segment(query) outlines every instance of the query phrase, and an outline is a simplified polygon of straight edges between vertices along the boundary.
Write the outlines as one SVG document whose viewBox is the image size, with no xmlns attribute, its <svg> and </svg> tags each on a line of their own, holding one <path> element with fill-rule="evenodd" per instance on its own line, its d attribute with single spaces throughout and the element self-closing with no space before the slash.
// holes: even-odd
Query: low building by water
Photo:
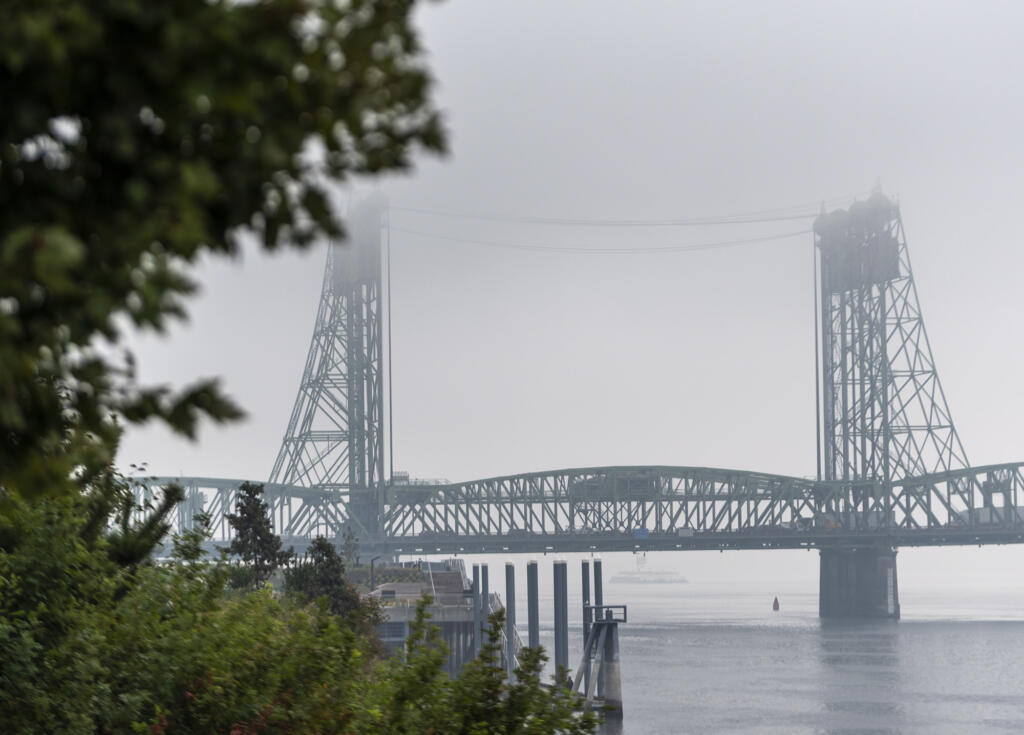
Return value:
<svg viewBox="0 0 1024 735">
<path fill-rule="evenodd" d="M 398 654 L 402 651 L 412 623 L 415 619 L 417 606 L 425 594 L 433 598 L 427 609 L 431 623 L 437 626 L 449 649 L 446 671 L 454 677 L 473 656 L 474 600 L 472 585 L 466 574 L 465 566 L 461 559 L 451 559 L 439 562 L 419 562 L 404 564 L 405 568 L 420 569 L 417 581 L 386 582 L 376 586 L 367 596 L 379 600 L 387 620 L 378 627 L 378 636 L 392 654 Z"/>
</svg>

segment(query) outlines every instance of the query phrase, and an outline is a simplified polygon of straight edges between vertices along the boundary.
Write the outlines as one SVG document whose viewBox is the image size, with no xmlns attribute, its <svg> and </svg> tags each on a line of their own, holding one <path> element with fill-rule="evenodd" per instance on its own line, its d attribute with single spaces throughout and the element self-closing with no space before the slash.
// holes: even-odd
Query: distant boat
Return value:
<svg viewBox="0 0 1024 735">
<path fill-rule="evenodd" d="M 610 578 L 610 583 L 619 584 L 685 584 L 689 581 L 684 577 L 673 571 L 638 571 L 632 572 L 627 572 L 615 575 Z"/>
<path fill-rule="evenodd" d="M 773 611 L 779 612 L 780 608 L 780 604 L 777 596 L 776 596 L 773 603 L 772 607 Z"/>
</svg>

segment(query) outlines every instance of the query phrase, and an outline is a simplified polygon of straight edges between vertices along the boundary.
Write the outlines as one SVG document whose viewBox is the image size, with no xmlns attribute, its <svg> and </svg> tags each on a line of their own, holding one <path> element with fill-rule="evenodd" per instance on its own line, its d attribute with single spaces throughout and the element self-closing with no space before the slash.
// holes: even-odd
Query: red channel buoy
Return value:
<svg viewBox="0 0 1024 735">
<path fill-rule="evenodd" d="M 772 607 L 773 611 L 778 612 L 780 608 L 778 597 L 776 596 L 773 603 Z"/>
</svg>

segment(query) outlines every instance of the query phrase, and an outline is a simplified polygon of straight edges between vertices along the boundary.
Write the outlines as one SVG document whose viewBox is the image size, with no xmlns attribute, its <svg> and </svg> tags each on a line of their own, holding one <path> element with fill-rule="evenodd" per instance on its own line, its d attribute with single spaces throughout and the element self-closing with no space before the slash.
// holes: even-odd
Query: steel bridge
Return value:
<svg viewBox="0 0 1024 735">
<path fill-rule="evenodd" d="M 713 468 L 642 466 L 578 468 L 440 485 L 390 485 L 385 492 L 384 539 L 360 541 L 366 551 L 417 554 L 726 549 L 818 548 L 867 540 L 892 546 L 929 546 L 1024 542 L 1024 462 L 949 471 L 898 482 L 889 489 L 877 482 L 824 481 Z M 332 539 L 346 524 L 340 501 L 329 492 L 266 482 L 263 494 L 271 510 L 273 524 L 286 543 L 301 549 L 319 534 Z M 213 518 L 211 543 L 224 544 L 232 538 L 226 514 L 233 511 L 239 480 L 191 477 L 150 479 L 154 487 L 176 482 L 186 490 L 186 500 L 178 508 L 177 525 L 187 528 L 195 514 L 204 510 Z"/>
<path fill-rule="evenodd" d="M 846 209 L 821 214 L 814 223 L 818 442 L 816 479 L 709 468 L 662 466 L 589 467 L 522 474 L 456 483 L 428 483 L 385 472 L 387 433 L 385 331 L 382 231 L 388 220 L 383 202 L 373 199 L 351 218 L 352 243 L 329 248 L 320 302 L 304 373 L 285 436 L 264 491 L 277 533 L 299 550 L 319 535 L 334 540 L 351 528 L 366 551 L 396 554 L 811 548 L 822 551 L 821 614 L 899 617 L 895 560 L 896 547 L 1024 542 L 1024 463 L 971 467 L 952 420 L 928 343 L 898 206 L 879 193 Z M 140 502 L 172 481 L 183 486 L 187 497 L 178 510 L 177 529 L 188 529 L 200 510 L 212 517 L 213 544 L 228 542 L 232 532 L 227 521 L 240 480 L 183 477 L 146 479 L 137 485 Z"/>
</svg>

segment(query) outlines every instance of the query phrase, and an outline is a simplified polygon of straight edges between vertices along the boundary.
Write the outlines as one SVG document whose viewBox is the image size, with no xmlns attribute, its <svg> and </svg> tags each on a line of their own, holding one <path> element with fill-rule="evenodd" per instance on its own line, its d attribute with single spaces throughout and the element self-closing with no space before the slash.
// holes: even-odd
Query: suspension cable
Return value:
<svg viewBox="0 0 1024 735">
<path fill-rule="evenodd" d="M 787 233 L 747 238 L 690 244 L 659 246 L 615 247 L 606 248 L 594 246 L 566 246 L 502 242 L 479 238 L 453 236 L 398 227 L 393 227 L 393 231 L 405 234 L 458 243 L 532 252 L 571 254 L 602 255 L 632 255 L 709 250 L 721 249 L 749 244 L 781 240 L 808 234 L 813 231 L 809 228 Z"/>
<path fill-rule="evenodd" d="M 620 227 L 673 227 L 751 224 L 812 219 L 818 215 L 822 200 L 770 209 L 723 215 L 664 219 L 603 219 L 546 217 L 526 215 L 508 215 L 488 213 L 473 213 L 445 211 L 418 207 L 392 206 L 393 211 L 437 217 L 525 224 L 565 226 Z M 827 206 L 864 196 L 868 192 L 859 192 L 824 201 Z"/>
</svg>

